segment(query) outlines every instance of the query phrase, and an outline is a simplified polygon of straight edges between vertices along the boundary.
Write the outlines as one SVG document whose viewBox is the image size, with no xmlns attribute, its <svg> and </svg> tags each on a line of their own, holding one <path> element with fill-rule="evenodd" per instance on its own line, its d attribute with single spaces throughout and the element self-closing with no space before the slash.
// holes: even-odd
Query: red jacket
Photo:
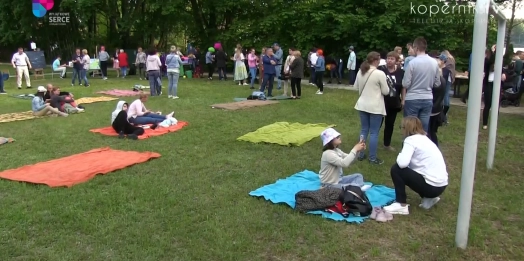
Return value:
<svg viewBox="0 0 524 261">
<path fill-rule="evenodd" d="M 122 67 L 127 67 L 129 66 L 128 61 L 128 57 L 126 53 L 124 52 L 125 53 L 120 53 L 118 56 L 119 66 Z"/>
</svg>

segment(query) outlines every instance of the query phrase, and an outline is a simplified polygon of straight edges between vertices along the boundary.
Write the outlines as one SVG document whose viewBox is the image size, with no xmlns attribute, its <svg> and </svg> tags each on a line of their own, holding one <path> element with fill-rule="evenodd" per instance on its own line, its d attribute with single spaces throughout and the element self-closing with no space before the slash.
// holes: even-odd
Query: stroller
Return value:
<svg viewBox="0 0 524 261">
<path fill-rule="evenodd" d="M 513 69 L 509 68 L 505 70 L 506 78 L 501 87 L 500 100 L 500 106 L 503 107 L 513 106 L 518 107 L 520 106 L 520 102 L 524 88 L 517 89 L 517 80 L 523 80 L 519 77 Z"/>
</svg>

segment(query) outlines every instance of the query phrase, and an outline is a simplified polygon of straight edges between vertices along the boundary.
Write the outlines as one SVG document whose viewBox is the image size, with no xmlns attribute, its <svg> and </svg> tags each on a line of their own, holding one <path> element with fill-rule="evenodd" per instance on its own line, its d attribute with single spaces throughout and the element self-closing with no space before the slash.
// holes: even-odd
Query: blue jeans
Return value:
<svg viewBox="0 0 524 261">
<path fill-rule="evenodd" d="M 404 117 L 411 116 L 419 118 L 422 123 L 423 129 L 427 134 L 429 130 L 429 122 L 432 109 L 433 103 L 432 99 L 424 99 L 422 100 L 406 100 L 404 106 Z"/>
<path fill-rule="evenodd" d="M 131 117 L 129 120 L 130 123 L 137 125 L 153 124 L 157 124 L 160 123 L 166 119 L 166 117 L 165 116 L 154 113 L 147 113 L 142 116 L 138 116 L 135 118 Z"/>
<path fill-rule="evenodd" d="M 316 83 L 315 78 L 315 69 L 314 67 L 310 67 L 310 74 L 309 83 Z"/>
<path fill-rule="evenodd" d="M 121 72 L 123 77 L 125 77 L 127 74 L 127 67 L 120 67 Z"/>
<path fill-rule="evenodd" d="M 78 78 L 78 81 L 80 85 L 82 81 L 82 80 L 80 71 L 82 71 L 75 68 L 73 68 L 72 82 L 73 86 L 75 83 L 75 79 Z"/>
<path fill-rule="evenodd" d="M 272 96 L 272 92 L 274 79 L 275 75 L 274 74 L 270 74 L 264 73 L 264 77 L 262 83 L 262 85 L 260 91 L 263 92 L 265 91 L 265 86 L 268 86 L 268 96 Z"/>
<path fill-rule="evenodd" d="M 0 93 L 4 93 L 5 92 L 4 88 L 4 84 L 3 75 L 4 75 L 0 70 Z"/>
<path fill-rule="evenodd" d="M 256 80 L 257 68 L 255 67 L 251 68 L 250 66 L 249 70 L 251 75 L 251 82 L 250 86 L 252 87 L 254 86 L 255 78 Z"/>
<path fill-rule="evenodd" d="M 338 182 L 338 184 L 321 184 L 325 187 L 330 187 L 343 189 L 342 188 L 349 185 L 361 187 L 365 185 L 363 175 L 359 173 L 355 173 L 357 174 L 345 175 L 347 176 L 341 176 Z"/>
<path fill-rule="evenodd" d="M 275 68 L 277 81 L 278 85 L 277 83 L 277 89 L 280 90 L 281 88 L 282 82 L 280 78 L 281 76 L 282 65 L 276 65 Z"/>
<path fill-rule="evenodd" d="M 168 95 L 175 96 L 177 96 L 177 88 L 179 77 L 179 73 L 173 72 L 168 72 Z"/>
<path fill-rule="evenodd" d="M 518 81 L 517 80 L 516 90 L 515 88 L 514 92 L 517 92 L 515 93 L 519 92 L 521 87 L 524 80 L 524 76 L 519 75 L 518 77 L 517 75 Z"/>
<path fill-rule="evenodd" d="M 148 76 L 150 87 L 150 95 L 152 96 L 156 96 L 160 95 L 161 91 L 161 85 L 160 75 L 160 71 L 156 70 L 154 71 L 148 71 Z"/>
<path fill-rule="evenodd" d="M 443 102 L 444 107 L 445 106 L 450 106 L 450 96 L 449 94 L 451 89 L 451 85 L 452 85 L 451 81 L 447 81 L 445 90 L 445 94 Z"/>
<path fill-rule="evenodd" d="M 85 80 L 84 81 L 85 85 L 87 86 L 89 84 L 88 81 L 87 74 L 87 70 L 85 69 L 81 69 L 80 72 L 80 79 L 82 79 L 79 81 L 81 85 L 81 80 Z"/>
<path fill-rule="evenodd" d="M 377 157 L 378 141 L 379 134 L 382 122 L 383 115 L 379 114 L 373 114 L 361 111 L 359 111 L 360 120 L 361 124 L 361 130 L 360 135 L 364 137 L 366 141 L 369 133 L 369 160 L 376 160 Z M 364 152 L 361 152 L 362 156 Z"/>
</svg>

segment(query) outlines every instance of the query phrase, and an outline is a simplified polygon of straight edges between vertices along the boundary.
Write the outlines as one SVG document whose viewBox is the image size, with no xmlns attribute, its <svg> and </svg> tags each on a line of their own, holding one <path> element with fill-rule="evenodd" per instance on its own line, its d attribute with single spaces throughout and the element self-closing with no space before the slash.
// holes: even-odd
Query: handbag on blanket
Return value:
<svg viewBox="0 0 524 261">
<path fill-rule="evenodd" d="M 356 186 L 349 185 L 344 187 L 341 195 L 340 200 L 343 204 L 344 209 L 348 212 L 353 214 L 356 216 L 369 216 L 371 213 L 373 208 L 369 200 L 365 194 L 360 187 Z"/>
</svg>

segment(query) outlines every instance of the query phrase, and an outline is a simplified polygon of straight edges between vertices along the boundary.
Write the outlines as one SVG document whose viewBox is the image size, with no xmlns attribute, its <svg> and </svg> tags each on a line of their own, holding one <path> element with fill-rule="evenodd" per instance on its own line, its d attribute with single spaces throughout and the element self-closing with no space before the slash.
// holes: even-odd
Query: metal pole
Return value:
<svg viewBox="0 0 524 261">
<path fill-rule="evenodd" d="M 495 59 L 494 76 L 493 88 L 492 103 L 489 122 L 489 138 L 488 143 L 487 166 L 488 169 L 492 169 L 493 167 L 495 151 L 497 130 L 498 119 L 499 109 L 500 91 L 501 87 L 501 80 L 503 61 L 504 52 L 502 52 L 504 45 L 506 26 L 506 21 L 498 18 L 497 45 L 497 50 Z"/>
<path fill-rule="evenodd" d="M 483 76 L 483 68 L 485 53 L 490 1 L 488 0 L 477 0 L 475 8 L 474 31 L 473 35 L 472 58 L 470 77 L 470 88 L 467 111 L 467 122 L 464 148 L 460 196 L 455 240 L 457 247 L 465 249 L 467 246 L 473 189 L 478 139 L 479 127 L 478 120 L 480 116 Z"/>
</svg>

